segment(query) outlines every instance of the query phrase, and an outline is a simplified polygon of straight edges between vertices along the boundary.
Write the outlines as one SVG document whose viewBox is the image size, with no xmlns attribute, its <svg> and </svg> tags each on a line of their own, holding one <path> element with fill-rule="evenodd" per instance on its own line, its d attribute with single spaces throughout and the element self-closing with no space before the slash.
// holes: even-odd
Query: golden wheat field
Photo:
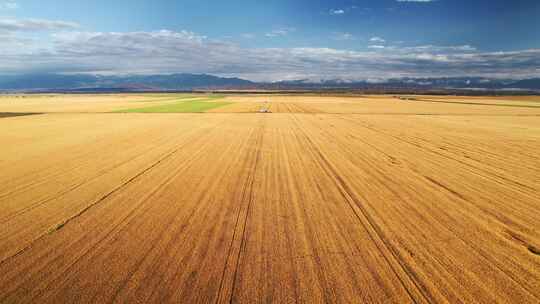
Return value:
<svg viewBox="0 0 540 304">
<path fill-rule="evenodd" d="M 540 303 L 540 97 L 507 97 L 415 96 L 403 101 L 393 96 L 240 95 L 236 96 L 123 94 L 115 95 L 25 95 L 0 97 L 0 278 L 0 303 Z M 152 108 L 156 111 L 133 113 L 133 109 Z M 258 113 L 263 107 L 272 113 Z"/>
</svg>

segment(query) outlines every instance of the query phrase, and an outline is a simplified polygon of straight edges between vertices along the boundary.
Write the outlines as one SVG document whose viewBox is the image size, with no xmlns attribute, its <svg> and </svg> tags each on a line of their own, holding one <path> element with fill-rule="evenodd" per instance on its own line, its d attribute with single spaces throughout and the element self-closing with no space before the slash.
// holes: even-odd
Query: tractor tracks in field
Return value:
<svg viewBox="0 0 540 304">
<path fill-rule="evenodd" d="M 301 131 L 310 149 L 315 155 L 321 167 L 325 172 L 334 182 L 338 190 L 355 216 L 368 234 L 370 238 L 381 254 L 396 277 L 407 293 L 412 302 L 417 303 L 432 302 L 434 301 L 430 295 L 426 294 L 427 290 L 422 284 L 421 280 L 417 276 L 414 270 L 405 263 L 404 259 L 391 243 L 375 220 L 366 209 L 347 183 L 309 136 L 295 115 L 291 113 L 291 118 L 294 122 L 297 129 Z"/>
<path fill-rule="evenodd" d="M 463 172 L 470 174 L 480 175 L 490 179 L 499 184 L 507 183 L 507 185 L 512 186 L 513 190 L 518 192 L 522 195 L 526 196 L 534 202 L 536 189 L 532 187 L 510 178 L 514 176 L 504 176 L 487 168 L 480 167 L 483 163 L 475 159 L 461 160 L 450 151 L 444 153 L 428 147 L 428 145 L 423 146 L 407 138 L 400 137 L 377 129 L 370 125 L 348 117 L 341 117 L 341 119 L 356 126 L 359 126 L 370 132 L 384 138 L 385 137 L 414 148 L 431 155 L 442 158 L 448 161 L 458 163 L 462 168 Z M 465 196 L 457 191 L 451 189 L 446 186 L 414 168 L 414 166 L 408 166 L 410 170 L 434 185 L 461 199 L 465 202 L 472 205 L 476 208 L 493 216 L 502 222 L 501 216 L 495 214 L 470 198 Z M 530 205 L 525 205 L 521 204 L 519 207 L 534 214 L 538 212 Z"/>
<path fill-rule="evenodd" d="M 183 147 L 190 143 L 186 143 L 179 146 L 164 155 L 144 169 L 140 171 L 127 180 L 111 190 L 92 203 L 88 205 L 75 214 L 57 224 L 46 232 L 29 242 L 29 244 L 15 253 L 0 260 L 0 266 L 29 250 L 35 243 L 60 230 L 68 224 L 81 216 L 91 209 L 107 199 L 144 175 L 159 165 L 179 152 Z M 208 128 L 208 131 L 216 127 L 214 126 Z"/>
<path fill-rule="evenodd" d="M 495 258 L 487 252 L 480 246 L 473 242 L 471 242 L 462 236 L 459 231 L 450 226 L 444 226 L 445 229 L 454 236 L 454 239 L 458 240 L 499 271 L 523 290 L 530 296 L 536 299 L 540 299 L 529 286 L 525 285 L 511 272 L 507 269 Z M 413 170 L 416 174 L 424 177 L 428 182 L 444 191 L 450 195 L 455 197 L 466 203 L 471 204 L 480 210 L 489 214 L 497 218 L 497 216 L 482 206 L 471 201 L 458 192 L 438 181 L 424 175 L 420 172 Z M 378 134 L 392 138 L 421 149 L 427 152 L 431 152 L 450 160 L 456 161 L 463 165 L 469 165 L 466 163 L 458 160 L 452 157 L 435 152 L 428 148 L 424 148 L 406 140 L 376 129 L 369 127 L 357 122 L 353 121 L 352 122 Z M 351 195 L 356 204 L 366 215 L 369 221 L 372 221 L 377 228 L 376 223 L 369 219 L 369 214 L 365 210 L 362 206 L 361 202 L 355 200 L 357 198 Z M 346 183 L 340 178 L 336 170 L 334 170 L 336 177 L 347 192 L 348 187 Z M 321 155 L 324 161 L 328 163 L 329 168 L 333 169 L 330 163 Z M 489 172 L 478 169 L 484 173 L 489 174 Z M 314 151 L 320 152 L 315 146 Z M 433 300 L 428 299 L 428 303 Z M 476 168 L 474 165 L 470 167 Z M 396 250 L 396 254 L 399 255 L 399 254 Z"/>
<path fill-rule="evenodd" d="M 36 178 L 35 176 L 30 182 L 20 182 L 17 178 L 9 181 L 17 184 L 17 186 L 9 187 L 9 191 L 0 193 L 0 200 L 10 196 L 19 192 L 30 191 L 32 187 L 39 186 L 43 184 L 48 180 L 55 178 L 64 174 L 67 172 L 74 172 L 80 169 L 86 165 L 83 161 L 81 164 L 77 164 L 67 168 L 65 166 L 61 171 L 55 172 L 52 174 Z M 47 166 L 39 168 L 39 170 L 34 170 L 27 173 L 23 178 L 26 178 L 30 175 L 34 175 L 42 171 L 48 172 L 52 168 L 59 166 L 62 162 L 58 162 L 53 164 L 48 164 Z M 80 151 L 74 151 L 73 153 L 77 152 L 77 157 L 69 160 L 73 162 L 86 159 L 89 156 L 96 151 L 86 151 L 82 153 L 78 153 Z M 94 145 L 98 145 L 105 141 L 103 138 L 102 140 L 94 142 Z"/>
<path fill-rule="evenodd" d="M 6 258 L 0 262 L 0 266 L 7 262 L 11 259 L 16 257 L 22 254 L 31 248 L 35 242 L 39 241 L 45 237 L 63 228 L 72 221 L 81 216 L 93 207 L 97 205 L 123 188 L 140 177 L 154 168 L 167 159 L 174 155 L 178 150 L 174 150 L 163 157 L 148 167 L 138 173 L 109 192 L 97 200 L 87 206 L 74 215 L 66 219 L 48 231 L 32 241 L 25 247 L 16 253 Z"/>
<path fill-rule="evenodd" d="M 33 176 L 30 182 L 18 182 L 19 185 L 15 187 L 9 187 L 9 191 L 4 193 L 0 193 L 0 201 L 6 198 L 26 192 L 32 191 L 37 187 L 41 187 L 49 181 L 53 181 L 64 176 L 82 171 L 92 164 L 89 160 L 94 155 L 99 152 L 97 148 L 91 149 L 87 149 L 81 146 L 71 153 L 75 155 L 75 157 L 39 168 L 28 173 L 18 179 L 28 179 L 28 177 Z M 119 162 L 114 162 L 115 156 L 108 155 L 104 158 L 108 163 L 94 175 L 82 180 L 69 183 L 65 188 L 50 196 L 39 199 L 13 212 L 0 216 L 0 224 L 6 223 L 14 217 L 24 213 L 39 206 L 43 205 L 79 188 L 84 185 L 109 173 L 125 164 L 137 159 L 156 149 L 161 147 L 165 143 L 173 139 L 174 135 L 170 137 L 159 139 L 150 145 L 150 147 L 142 151 L 138 152 L 137 147 L 133 145 L 129 146 L 130 156 L 126 160 Z M 107 144 L 107 138 L 102 138 L 93 142 L 93 147 L 100 147 Z M 135 137 L 131 137 L 124 140 L 122 145 L 126 145 Z M 18 180 L 9 180 L 14 184 Z M 48 173 L 49 171 L 53 171 L 48 174 L 42 174 L 42 172 Z M 67 166 L 66 163 L 71 164 Z"/>
<path fill-rule="evenodd" d="M 55 196 L 37 201 L 25 207 L 5 216 L 6 217 L 0 218 L 0 225 L 5 224 L 19 216 L 31 211 L 39 207 L 57 199 L 82 187 L 89 183 L 98 179 L 112 172 L 116 169 L 122 166 L 140 158 L 157 149 L 160 148 L 163 143 L 158 143 L 145 150 L 140 152 L 140 153 L 125 160 L 112 165 L 104 169 L 97 172 L 97 174 L 87 178 L 55 194 Z M 72 169 L 75 171 L 80 170 L 80 168 L 76 167 Z M 48 177 L 49 180 L 52 177 Z"/>
<path fill-rule="evenodd" d="M 166 243 L 163 251 L 166 252 L 176 251 L 175 246 L 182 242 L 181 236 L 183 231 L 190 225 L 186 224 L 176 227 L 172 224 L 178 220 L 182 213 L 178 210 L 175 211 L 175 206 L 170 206 L 170 212 L 172 215 L 168 221 L 163 226 L 160 230 L 159 236 L 152 240 L 153 246 L 145 252 L 145 254 L 141 257 L 123 280 L 119 287 L 117 287 L 112 298 L 111 303 L 114 303 L 115 301 L 126 288 L 127 285 L 135 274 L 140 270 L 145 260 L 149 259 L 152 252 L 156 247 L 155 245 L 159 239 L 163 239 L 165 234 L 171 234 L 176 236 Z M 214 189 L 219 183 L 223 175 L 233 167 L 233 161 L 228 166 L 221 171 L 220 175 L 216 175 L 211 184 L 207 187 L 208 191 L 200 193 L 194 201 L 202 201 L 211 193 L 210 189 Z M 203 204 L 193 208 L 184 221 L 189 222 L 196 214 L 208 209 L 209 206 Z M 184 168 L 179 168 L 175 174 L 168 181 L 172 180 L 181 172 L 188 169 L 198 157 L 194 156 L 191 161 L 187 161 Z M 222 157 L 233 153 L 235 147 L 228 146 L 223 152 Z M 153 277 L 159 269 L 156 264 L 151 273 L 146 277 Z M 204 142 L 201 146 L 200 151 L 204 151 L 211 141 Z M 166 268 L 172 267 L 171 264 L 175 260 L 171 260 L 167 264 Z M 157 285 L 152 293 L 151 292 L 150 298 L 154 295 Z M 181 271 L 176 271 L 174 275 L 175 278 Z M 168 301 L 161 297 L 160 302 L 166 302 Z M 199 157 L 205 153 L 194 153 L 199 156 Z M 197 182 L 200 186 L 202 181 Z"/>
<path fill-rule="evenodd" d="M 149 200 L 169 185 L 183 172 L 187 170 L 203 155 L 202 151 L 208 148 L 211 144 L 210 138 L 213 134 L 211 131 L 216 129 L 216 125 L 212 127 L 203 129 L 191 135 L 201 134 L 203 136 L 197 137 L 192 141 L 190 140 L 180 146 L 177 150 L 181 150 L 188 145 L 197 144 L 199 150 L 182 161 L 181 165 L 177 166 L 162 179 L 154 188 L 139 199 L 137 203 L 119 222 L 114 224 L 105 234 L 101 236 L 86 250 L 61 273 L 56 275 L 53 280 L 58 280 L 69 274 L 78 263 L 84 259 L 93 259 L 99 251 L 98 248 L 105 242 L 115 236 L 118 236 L 132 228 L 133 222 L 153 208 L 154 204 L 148 204 Z M 186 229 L 187 225 L 175 226 L 171 224 L 178 218 L 181 209 L 175 208 L 172 203 L 165 210 L 172 215 L 159 229 L 159 233 L 151 239 L 144 241 L 152 245 L 145 250 L 144 254 L 137 258 L 132 266 L 122 279 L 119 285 L 111 296 L 111 303 L 124 291 L 132 278 L 140 269 L 142 265 L 150 256 L 154 251 L 159 241 L 167 233 L 171 233 L 178 236 L 168 242 L 166 246 L 166 252 L 175 248 L 170 247 L 181 242 L 177 237 Z M 202 206 L 200 206 L 191 210 L 185 221 L 189 221 Z M 95 294 L 91 301 L 95 303 Z M 205 194 L 200 194 L 201 198 Z M 154 272 L 158 268 L 154 268 Z M 48 284 L 53 284 L 52 281 Z"/>
<path fill-rule="evenodd" d="M 253 201 L 254 185 L 258 167 L 261 161 L 262 149 L 262 144 L 264 140 L 266 120 L 263 116 L 259 128 L 255 131 L 257 135 L 255 139 L 254 150 L 255 157 L 252 163 L 245 183 L 243 187 L 240 201 L 241 205 L 238 211 L 235 222 L 233 236 L 230 243 L 227 256 L 220 283 L 215 303 L 232 303 L 233 301 L 239 269 L 241 262 L 242 253 L 245 247 L 246 230 Z M 227 284 L 231 285 L 228 288 Z"/>
<path fill-rule="evenodd" d="M 381 135 L 387 137 L 389 137 L 395 140 L 415 147 L 419 149 L 439 156 L 477 170 L 485 174 L 490 175 L 523 188 L 525 188 L 536 193 L 537 189 L 536 189 L 528 185 L 523 184 L 519 182 L 491 171 L 481 168 L 475 165 L 456 158 L 450 155 L 447 155 L 411 141 L 395 135 L 376 129 L 369 125 L 364 124 L 352 119 L 348 119 L 342 116 L 343 120 L 351 122 L 355 125 L 360 126 L 373 132 Z M 472 161 L 478 162 L 476 159 Z"/>
<path fill-rule="evenodd" d="M 242 160 L 239 153 L 235 161 L 230 161 L 226 167 L 221 169 L 219 174 L 215 175 L 211 184 L 207 187 L 208 191 L 200 193 L 198 198 L 194 201 L 204 201 L 204 198 L 209 196 L 212 191 L 210 190 L 216 188 L 222 180 L 223 176 L 233 168 Z M 177 228 L 172 227 L 171 225 L 173 221 L 178 219 L 179 215 L 178 211 L 170 222 L 166 224 L 162 234 L 171 233 L 177 236 L 166 244 L 165 252 L 174 251 L 177 244 L 182 242 L 181 237 L 181 233 L 177 233 Z M 125 287 L 133 275 L 137 272 L 151 250 L 149 250 L 142 259 L 141 258 L 137 265 L 130 273 L 123 282 L 123 284 L 117 289 L 113 298 L 117 298 Z M 249 145 L 249 139 L 245 143 L 237 147 L 233 147 L 231 146 L 224 150 L 221 157 L 225 158 L 233 153 L 238 149 L 243 150 L 245 145 Z M 192 220 L 196 213 L 204 213 L 206 208 L 207 212 L 210 205 L 201 205 L 203 206 L 198 206 L 192 210 L 186 221 Z M 160 295 L 160 302 L 166 302 L 171 301 L 172 294 Z M 158 269 L 156 264 L 156 267 L 148 277 L 152 277 Z M 154 290 L 149 297 L 152 298 L 158 289 L 156 285 Z M 183 272 L 179 270 L 174 273 L 173 277 L 176 277 Z M 169 268 L 171 264 L 175 261 L 171 259 L 167 264 L 166 268 Z M 251 138 L 255 132 L 250 132 L 248 138 Z M 182 228 L 179 230 L 182 231 L 186 229 Z M 235 230 L 238 226 L 234 226 Z M 230 240 L 234 240 L 233 236 Z M 225 263 L 224 268 L 225 270 L 226 265 Z"/>
<path fill-rule="evenodd" d="M 149 207 L 145 202 L 165 187 L 170 184 L 173 179 L 190 167 L 194 160 L 205 153 L 194 153 L 184 161 L 182 165 L 177 167 L 166 175 L 164 179 L 155 187 L 143 196 L 137 202 L 122 219 L 115 223 L 100 236 L 75 259 L 56 273 L 53 278 L 48 277 L 46 283 L 48 287 L 54 282 L 68 276 L 70 273 L 79 262 L 90 255 L 104 242 L 109 238 L 120 233 L 129 227 L 131 222 L 137 218 L 137 213 L 145 212 Z M 118 188 L 115 192 L 119 192 L 131 183 L 135 182 L 144 175 L 149 173 L 160 164 L 169 160 L 177 153 L 184 148 L 189 145 L 200 143 L 199 151 L 201 151 L 208 147 L 212 143 L 207 139 L 213 135 L 212 130 L 216 130 L 219 122 L 207 128 L 203 128 L 193 133 L 191 137 L 180 144 L 172 151 L 150 166 L 145 169 Z M 134 268 L 128 273 L 127 277 L 123 282 L 116 290 L 115 294 L 119 294 L 127 283 L 133 274 L 139 269 L 140 265 L 152 251 L 156 244 L 155 239 L 149 242 L 153 244 L 143 256 Z M 103 198 L 76 216 L 69 219 L 69 223 L 89 211 L 90 207 L 94 207 L 107 198 Z M 33 244 L 65 226 L 65 224 L 61 224 L 55 231 L 51 231 L 33 242 Z M 53 263 L 62 257 L 60 254 L 48 263 Z M 163 231 L 166 231 L 170 227 L 170 223 L 164 225 Z M 71 245 L 76 244 L 80 240 L 75 240 Z M 115 193 L 110 193 L 107 197 L 111 196 Z M 28 246 L 25 251 L 32 247 Z M 193 210 L 192 215 L 196 212 Z M 20 252 L 19 255 L 25 252 Z"/>
</svg>

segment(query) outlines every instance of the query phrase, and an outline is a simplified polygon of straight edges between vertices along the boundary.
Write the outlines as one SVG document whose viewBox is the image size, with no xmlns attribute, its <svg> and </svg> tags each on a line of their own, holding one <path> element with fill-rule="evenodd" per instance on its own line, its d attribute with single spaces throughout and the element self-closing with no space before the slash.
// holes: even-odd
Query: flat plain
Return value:
<svg viewBox="0 0 540 304">
<path fill-rule="evenodd" d="M 540 97 L 413 96 L 404 101 L 392 96 L 242 95 L 121 94 L 117 95 L 3 95 L 0 100 L 0 220 L 0 303 L 437 303 L 540 303 Z M 257 113 L 266 108 L 273 113 Z"/>
</svg>

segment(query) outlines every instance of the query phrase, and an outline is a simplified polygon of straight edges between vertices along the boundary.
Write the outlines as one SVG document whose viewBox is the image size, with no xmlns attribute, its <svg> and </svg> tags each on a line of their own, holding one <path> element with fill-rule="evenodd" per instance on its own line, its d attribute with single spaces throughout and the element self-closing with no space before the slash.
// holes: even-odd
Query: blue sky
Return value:
<svg viewBox="0 0 540 304">
<path fill-rule="evenodd" d="M 540 76 L 540 0 L 374 0 L 370 1 L 348 0 L 333 1 L 311 0 L 236 1 L 172 0 L 150 1 L 146 0 L 84 1 L 50 0 L 0 0 L 0 40 L 5 52 L 0 54 L 0 72 L 8 73 L 50 72 L 65 73 L 132 74 L 173 73 L 177 72 L 208 73 L 268 81 L 305 78 L 314 79 L 382 79 L 394 77 L 466 76 L 485 76 L 518 78 Z"/>
</svg>

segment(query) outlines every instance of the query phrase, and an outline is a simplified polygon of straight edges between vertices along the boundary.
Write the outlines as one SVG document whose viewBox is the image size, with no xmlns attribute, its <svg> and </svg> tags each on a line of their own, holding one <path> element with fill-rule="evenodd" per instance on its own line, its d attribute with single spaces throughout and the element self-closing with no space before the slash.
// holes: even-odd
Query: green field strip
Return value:
<svg viewBox="0 0 540 304">
<path fill-rule="evenodd" d="M 141 100 L 131 101 L 134 102 L 138 103 L 153 102 L 158 102 L 175 101 L 196 100 L 202 99 L 203 100 L 207 100 L 211 98 L 215 98 L 213 96 L 195 95 L 187 95 L 185 96 L 162 96 L 162 97 L 158 99 Z M 157 96 L 151 96 L 154 97 L 159 97 Z"/>
<path fill-rule="evenodd" d="M 120 113 L 201 113 L 213 109 L 227 105 L 232 104 L 229 102 L 217 102 L 195 101 L 186 101 L 182 102 L 178 102 L 170 104 L 141 108 L 120 110 L 113 112 Z"/>
</svg>

